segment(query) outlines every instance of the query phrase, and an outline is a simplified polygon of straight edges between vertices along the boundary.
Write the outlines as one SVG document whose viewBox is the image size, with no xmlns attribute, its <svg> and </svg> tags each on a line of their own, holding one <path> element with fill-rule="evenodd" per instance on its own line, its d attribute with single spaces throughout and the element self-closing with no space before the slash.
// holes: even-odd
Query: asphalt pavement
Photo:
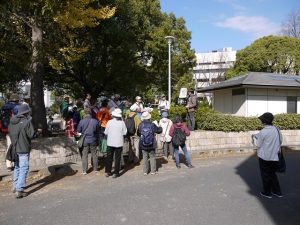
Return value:
<svg viewBox="0 0 300 225">
<path fill-rule="evenodd" d="M 1 188 L 0 193 L 0 225 L 92 225 L 96 224 L 111 225 L 125 224 L 132 225 L 240 225 L 300 225 L 300 182 L 298 176 L 300 172 L 300 151 L 286 151 L 287 170 L 285 174 L 279 174 L 279 179 L 281 184 L 284 197 L 268 199 L 259 196 L 261 185 L 257 159 L 255 155 L 249 154 L 237 156 L 193 159 L 194 169 L 189 169 L 183 165 L 181 169 L 177 169 L 173 162 L 162 162 L 158 175 L 143 175 L 141 166 L 130 169 L 116 179 L 104 177 L 103 168 L 98 175 L 92 172 L 85 176 L 75 172 L 55 177 L 37 178 L 30 182 L 27 189 L 30 195 L 22 199 L 15 199 L 9 188 Z"/>
</svg>

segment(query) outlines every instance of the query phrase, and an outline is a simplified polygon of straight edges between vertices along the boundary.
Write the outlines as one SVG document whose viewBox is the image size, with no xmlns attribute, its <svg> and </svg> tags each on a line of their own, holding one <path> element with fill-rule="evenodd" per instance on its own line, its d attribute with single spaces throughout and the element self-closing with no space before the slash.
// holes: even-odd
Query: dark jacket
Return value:
<svg viewBox="0 0 300 225">
<path fill-rule="evenodd" d="M 99 141 L 100 128 L 99 123 L 96 119 L 92 118 L 91 115 L 86 115 L 86 117 L 80 121 L 77 127 L 77 132 L 84 134 L 86 134 L 84 142 L 84 145 L 88 145 L 89 144 L 94 145 L 98 145 Z M 90 120 L 90 125 L 89 123 Z"/>
<path fill-rule="evenodd" d="M 137 132 L 138 137 L 139 136 L 141 136 L 141 127 L 143 123 L 151 123 L 153 134 L 154 132 L 154 137 L 156 132 L 156 134 L 158 134 L 162 133 L 162 128 L 157 126 L 150 120 L 144 120 L 139 124 Z M 154 142 L 152 146 L 143 146 L 140 140 L 139 143 L 139 149 L 142 150 L 150 151 L 155 149 L 156 142 Z"/>
<path fill-rule="evenodd" d="M 12 143 L 16 143 L 16 152 L 19 153 L 29 153 L 31 149 L 31 140 L 34 136 L 35 132 L 31 121 L 31 117 L 26 117 L 22 115 L 18 115 L 13 117 L 12 116 L 9 127 L 9 134 Z M 19 137 L 18 135 L 19 132 Z"/>
</svg>

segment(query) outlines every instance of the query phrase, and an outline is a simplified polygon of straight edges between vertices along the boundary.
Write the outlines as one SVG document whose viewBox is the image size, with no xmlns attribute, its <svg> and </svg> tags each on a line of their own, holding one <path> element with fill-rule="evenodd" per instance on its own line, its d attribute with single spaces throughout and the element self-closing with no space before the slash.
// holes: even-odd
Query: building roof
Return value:
<svg viewBox="0 0 300 225">
<path fill-rule="evenodd" d="M 281 88 L 285 87 L 292 88 L 300 88 L 300 76 L 290 75 L 285 75 L 273 73 L 259 72 L 248 72 L 247 74 L 232 78 L 216 84 L 206 87 L 197 89 L 198 92 L 211 92 L 216 90 L 233 88 L 236 87 L 254 86 L 259 87 L 270 87 Z"/>
</svg>

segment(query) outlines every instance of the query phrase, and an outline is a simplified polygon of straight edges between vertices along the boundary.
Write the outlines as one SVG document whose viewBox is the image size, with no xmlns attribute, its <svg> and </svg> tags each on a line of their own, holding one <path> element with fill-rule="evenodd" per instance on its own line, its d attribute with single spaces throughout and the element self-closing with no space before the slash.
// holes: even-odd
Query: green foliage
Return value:
<svg viewBox="0 0 300 225">
<path fill-rule="evenodd" d="M 235 65 L 225 73 L 226 80 L 231 78 L 242 74 L 249 71 L 258 72 L 267 72 L 289 74 L 300 74 L 300 40 L 295 38 L 290 37 L 276 36 L 267 36 L 257 40 L 247 47 L 237 52 Z"/>
<path fill-rule="evenodd" d="M 196 116 L 197 125 L 198 129 L 203 130 L 219 131 L 230 132 L 239 132 L 244 131 L 259 130 L 263 127 L 260 121 L 257 117 L 244 117 L 221 114 L 207 108 L 203 110 L 201 109 L 197 111 Z M 300 114 L 279 114 L 275 115 L 274 124 L 276 126 L 283 130 L 291 130 L 300 129 Z"/>
<path fill-rule="evenodd" d="M 177 114 L 180 115 L 183 120 L 184 121 L 186 117 L 186 111 L 187 113 L 185 106 L 179 105 L 172 105 L 170 108 L 169 114 L 169 118 L 170 120 L 171 118 L 172 122 Z"/>
<path fill-rule="evenodd" d="M 283 130 L 291 130 L 300 129 L 300 114 L 277 114 L 276 116 L 275 114 L 274 125 L 276 126 Z"/>
</svg>

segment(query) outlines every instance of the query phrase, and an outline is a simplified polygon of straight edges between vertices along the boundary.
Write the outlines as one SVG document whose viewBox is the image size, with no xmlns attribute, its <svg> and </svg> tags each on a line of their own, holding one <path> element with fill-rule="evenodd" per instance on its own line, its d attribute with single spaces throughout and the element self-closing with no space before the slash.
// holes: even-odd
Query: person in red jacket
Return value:
<svg viewBox="0 0 300 225">
<path fill-rule="evenodd" d="M 184 154 L 186 162 L 186 164 L 188 167 L 189 168 L 193 168 L 193 166 L 191 163 L 190 157 L 185 143 L 185 138 L 184 139 L 179 145 L 177 144 L 173 143 L 176 141 L 172 140 L 172 142 L 175 156 L 176 166 L 178 169 L 182 167 L 180 165 L 179 154 L 179 146 L 180 146 Z M 178 133 L 177 129 L 180 129 L 182 132 L 185 136 L 185 137 L 188 136 L 190 135 L 190 131 L 187 126 L 183 123 L 182 122 L 182 118 L 179 116 L 181 115 L 176 115 L 172 125 L 169 132 L 169 134 L 174 140 L 175 133 Z"/>
</svg>

